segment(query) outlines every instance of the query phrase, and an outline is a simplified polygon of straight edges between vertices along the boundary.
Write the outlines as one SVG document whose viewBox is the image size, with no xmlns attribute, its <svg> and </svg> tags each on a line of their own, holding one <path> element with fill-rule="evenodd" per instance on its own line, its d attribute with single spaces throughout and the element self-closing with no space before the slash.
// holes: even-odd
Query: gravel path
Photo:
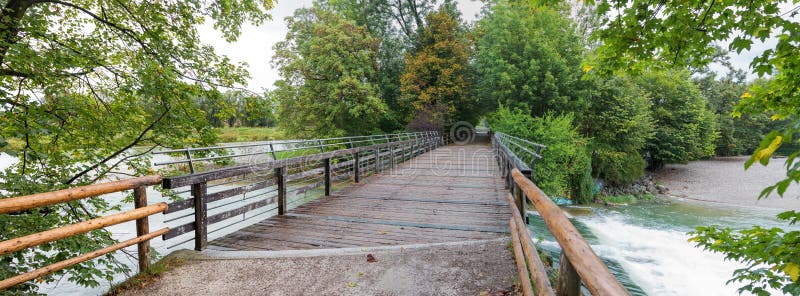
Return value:
<svg viewBox="0 0 800 296">
<path fill-rule="evenodd" d="M 792 210 L 800 209 L 800 186 L 793 184 L 789 186 L 783 198 L 774 193 L 768 198 L 759 200 L 757 198 L 762 190 L 766 187 L 774 184 L 785 177 L 784 159 L 772 159 L 767 167 L 755 163 L 749 170 L 744 170 L 744 163 L 749 157 L 743 156 L 741 157 L 719 157 L 708 160 L 694 161 L 684 165 L 669 165 L 655 174 L 655 181 L 664 185 L 670 190 L 667 194 L 683 198 L 750 206 L 756 206 Z"/>
<path fill-rule="evenodd" d="M 483 292 L 491 292 L 495 295 L 503 295 L 502 291 L 511 291 L 517 274 L 516 268 L 506 240 L 492 240 L 426 247 L 400 248 L 389 250 L 367 250 L 361 254 L 325 255 L 319 256 L 305 254 L 294 257 L 235 259 L 214 259 L 200 258 L 190 259 L 184 264 L 168 272 L 155 282 L 137 290 L 128 291 L 122 295 L 479 295 Z M 182 251 L 184 257 L 198 256 L 192 251 Z M 377 261 L 368 263 L 366 253 L 372 254 Z"/>
</svg>

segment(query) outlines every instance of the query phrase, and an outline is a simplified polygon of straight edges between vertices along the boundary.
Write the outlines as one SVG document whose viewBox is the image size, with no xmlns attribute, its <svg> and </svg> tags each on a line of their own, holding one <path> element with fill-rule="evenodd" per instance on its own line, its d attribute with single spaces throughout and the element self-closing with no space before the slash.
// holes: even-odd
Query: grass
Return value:
<svg viewBox="0 0 800 296">
<path fill-rule="evenodd" d="M 219 133 L 219 142 L 244 142 L 261 141 L 282 139 L 284 135 L 274 127 L 239 127 L 231 128 L 218 128 Z"/>
<path fill-rule="evenodd" d="M 637 196 L 635 195 L 625 195 L 603 196 L 599 196 L 599 198 L 603 203 L 612 204 L 631 204 L 635 203 L 639 201 L 649 201 L 653 199 L 654 195 L 648 193 Z"/>
<path fill-rule="evenodd" d="M 178 267 L 184 263 L 186 260 L 178 256 L 167 256 L 152 265 L 150 269 L 144 272 L 139 273 L 133 277 L 123 282 L 111 287 L 105 295 L 110 296 L 120 295 L 127 291 L 144 287 L 161 277 L 164 272 L 172 270 Z"/>
</svg>

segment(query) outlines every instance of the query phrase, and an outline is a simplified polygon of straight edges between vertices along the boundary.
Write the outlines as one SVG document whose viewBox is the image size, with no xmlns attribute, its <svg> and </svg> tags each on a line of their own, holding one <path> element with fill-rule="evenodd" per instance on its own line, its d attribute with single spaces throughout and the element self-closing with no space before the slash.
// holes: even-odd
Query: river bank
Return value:
<svg viewBox="0 0 800 296">
<path fill-rule="evenodd" d="M 765 188 L 785 178 L 786 170 L 783 165 L 785 159 L 780 158 L 771 160 L 767 167 L 756 163 L 748 170 L 744 170 L 744 162 L 748 159 L 746 155 L 735 157 L 718 157 L 707 160 L 694 161 L 687 164 L 671 164 L 654 174 L 654 179 L 657 184 L 661 184 L 669 189 L 667 195 L 674 197 L 735 205 L 765 207 L 779 209 L 800 209 L 800 187 L 796 184 L 790 185 L 782 198 L 775 193 L 768 198 L 759 200 L 758 195 Z"/>
</svg>

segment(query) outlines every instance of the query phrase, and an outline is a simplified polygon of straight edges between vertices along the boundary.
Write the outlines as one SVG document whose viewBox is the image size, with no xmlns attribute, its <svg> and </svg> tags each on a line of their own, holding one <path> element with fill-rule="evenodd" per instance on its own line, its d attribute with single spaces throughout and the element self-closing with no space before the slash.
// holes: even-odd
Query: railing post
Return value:
<svg viewBox="0 0 800 296">
<path fill-rule="evenodd" d="M 556 295 L 561 296 L 580 296 L 580 284 L 581 280 L 577 272 L 573 266 L 564 252 L 562 251 L 560 258 L 559 277 L 558 279 Z"/>
<path fill-rule="evenodd" d="M 325 192 L 325 196 L 330 196 L 331 192 L 331 165 L 330 158 L 326 158 L 323 160 L 324 166 L 324 180 Z"/>
<path fill-rule="evenodd" d="M 193 164 L 193 160 L 192 160 L 190 152 L 190 148 L 187 148 L 185 152 L 186 158 L 187 158 L 190 170 L 190 173 L 194 173 L 195 171 Z"/>
<path fill-rule="evenodd" d="M 273 160 L 277 160 L 277 158 L 273 143 L 270 142 L 269 145 L 271 154 L 273 158 Z"/>
<path fill-rule="evenodd" d="M 278 193 L 277 195 L 278 199 L 278 214 L 281 215 L 285 214 L 286 210 L 286 167 L 278 167 L 280 168 L 275 168 L 274 172 L 276 180 Z"/>
<path fill-rule="evenodd" d="M 207 245 L 207 213 L 205 196 L 207 192 L 207 183 L 202 181 L 201 183 L 193 184 L 191 188 L 191 192 L 194 199 L 195 221 L 195 250 L 202 251 Z"/>
<path fill-rule="evenodd" d="M 320 139 L 318 139 L 317 142 L 320 149 L 320 152 L 325 152 L 325 151 L 322 144 L 322 140 Z"/>
<path fill-rule="evenodd" d="M 354 155 L 354 181 L 355 183 L 359 183 L 360 181 L 360 161 L 359 152 L 355 152 Z"/>
<path fill-rule="evenodd" d="M 139 272 L 144 272 L 149 270 L 151 257 L 150 252 L 150 240 L 145 240 L 137 244 L 138 252 L 138 258 Z M 136 209 L 147 206 L 146 186 L 135 187 L 133 191 L 134 197 L 134 206 Z M 149 220 L 147 216 L 136 220 L 136 225 L 137 237 L 145 235 L 149 233 Z"/>
<path fill-rule="evenodd" d="M 519 185 L 512 181 L 513 185 L 513 193 L 516 206 L 519 211 L 521 216 L 526 224 L 528 223 L 524 196 L 522 190 Z"/>
<path fill-rule="evenodd" d="M 395 157 L 394 153 L 394 149 L 392 145 L 390 144 L 388 148 L 390 165 L 390 170 L 393 170 L 394 168 L 395 161 L 394 158 Z"/>
<path fill-rule="evenodd" d="M 378 148 L 379 149 L 374 149 L 374 156 L 375 174 L 377 174 L 380 170 L 380 149 Z"/>
</svg>

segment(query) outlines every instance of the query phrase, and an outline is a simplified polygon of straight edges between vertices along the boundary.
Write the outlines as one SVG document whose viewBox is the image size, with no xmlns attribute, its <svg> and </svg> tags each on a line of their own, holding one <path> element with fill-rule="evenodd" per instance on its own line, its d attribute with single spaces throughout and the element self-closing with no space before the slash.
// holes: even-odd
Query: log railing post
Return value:
<svg viewBox="0 0 800 296">
<path fill-rule="evenodd" d="M 523 217 L 523 221 L 527 224 L 528 222 L 526 218 L 527 218 L 524 195 L 519 185 L 514 182 L 511 182 L 514 184 L 513 189 L 514 201 L 518 210 L 519 210 L 521 217 Z"/>
<path fill-rule="evenodd" d="M 286 184 L 286 167 L 278 167 L 280 168 L 275 168 L 274 172 L 276 180 L 277 187 L 278 193 L 277 191 L 278 214 L 283 216 L 286 212 L 286 195 L 287 191 Z"/>
<path fill-rule="evenodd" d="M 330 196 L 331 192 L 331 163 L 330 158 L 326 158 L 323 160 L 324 166 L 324 178 L 325 196 Z"/>
<path fill-rule="evenodd" d="M 355 152 L 354 155 L 354 181 L 355 183 L 359 183 L 360 181 L 360 161 L 359 152 Z"/>
<path fill-rule="evenodd" d="M 565 253 L 562 251 L 560 258 L 559 276 L 557 286 L 557 296 L 580 296 L 580 283 L 581 281 L 579 276 L 573 265 L 571 263 Z"/>
<path fill-rule="evenodd" d="M 139 272 L 144 272 L 150 269 L 150 244 L 149 240 L 145 240 L 137 244 L 138 252 L 138 258 Z M 146 186 L 135 187 L 133 191 L 134 195 L 134 206 L 136 209 L 147 206 Z M 149 234 L 149 220 L 147 216 L 136 220 L 136 225 L 137 237 L 140 237 Z"/>
<path fill-rule="evenodd" d="M 192 184 L 191 191 L 194 200 L 195 222 L 195 250 L 202 251 L 207 245 L 207 211 L 206 206 L 207 182 L 200 182 L 202 183 Z"/>
</svg>

